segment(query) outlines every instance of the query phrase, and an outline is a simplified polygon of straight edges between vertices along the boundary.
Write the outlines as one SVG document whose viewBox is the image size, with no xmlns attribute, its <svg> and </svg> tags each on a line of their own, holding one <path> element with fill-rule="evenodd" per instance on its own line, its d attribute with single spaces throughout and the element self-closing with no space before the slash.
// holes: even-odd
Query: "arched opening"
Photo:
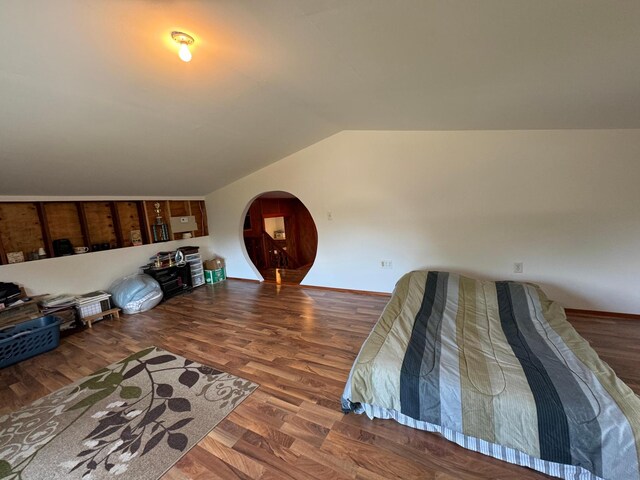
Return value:
<svg viewBox="0 0 640 480">
<path fill-rule="evenodd" d="M 255 198 L 250 205 L 243 221 L 243 237 L 248 257 L 266 281 L 281 284 L 300 284 L 314 262 L 317 250 L 318 237 L 315 223 L 309 211 L 299 199 L 290 193 L 279 191 L 265 193 Z"/>
</svg>

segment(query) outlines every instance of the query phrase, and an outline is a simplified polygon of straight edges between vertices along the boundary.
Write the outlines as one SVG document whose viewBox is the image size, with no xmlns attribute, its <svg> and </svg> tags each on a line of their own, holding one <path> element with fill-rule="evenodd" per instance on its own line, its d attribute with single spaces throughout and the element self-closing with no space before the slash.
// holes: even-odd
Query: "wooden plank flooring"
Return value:
<svg viewBox="0 0 640 480">
<path fill-rule="evenodd" d="M 368 420 L 365 416 L 341 414 L 339 400 L 352 362 L 387 301 L 385 297 L 228 280 L 215 286 L 203 287 L 188 295 L 175 298 L 147 313 L 94 324 L 94 328 L 63 339 L 58 349 L 0 371 L 0 414 L 12 411 L 146 346 L 155 345 L 261 384 L 259 388 L 167 473 L 164 480 L 209 479 L 439 479 L 540 479 L 548 477 L 522 467 L 510 465 L 458 447 L 437 435 L 411 429 L 390 421 Z M 636 366 L 640 353 L 640 322 L 632 320 L 575 318 L 570 319 L 577 329 L 636 392 L 640 392 L 640 372 Z"/>
</svg>

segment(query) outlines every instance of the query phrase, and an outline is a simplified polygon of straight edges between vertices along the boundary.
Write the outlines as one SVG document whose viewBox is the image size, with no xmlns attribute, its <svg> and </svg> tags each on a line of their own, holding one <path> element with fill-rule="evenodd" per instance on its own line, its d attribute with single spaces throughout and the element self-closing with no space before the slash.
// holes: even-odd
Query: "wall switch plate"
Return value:
<svg viewBox="0 0 640 480">
<path fill-rule="evenodd" d="M 513 265 L 513 272 L 516 273 L 520 274 L 523 273 L 523 262 L 515 262 Z"/>
<path fill-rule="evenodd" d="M 381 268 L 385 269 L 389 269 L 393 268 L 392 265 L 392 261 L 388 260 L 381 260 L 380 265 L 381 263 Z"/>
<path fill-rule="evenodd" d="M 327 219 L 328 221 L 332 221 L 333 219 L 332 213 L 333 212 L 329 211 L 327 213 Z"/>
</svg>

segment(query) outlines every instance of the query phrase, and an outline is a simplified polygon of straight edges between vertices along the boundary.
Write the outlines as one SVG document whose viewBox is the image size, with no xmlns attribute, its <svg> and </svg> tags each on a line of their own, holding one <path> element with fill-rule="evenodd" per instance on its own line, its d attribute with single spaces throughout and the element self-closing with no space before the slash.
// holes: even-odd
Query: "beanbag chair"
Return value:
<svg viewBox="0 0 640 480">
<path fill-rule="evenodd" d="M 122 309 L 125 314 L 131 314 L 140 313 L 151 309 L 157 305 L 162 299 L 163 293 L 158 282 L 147 274 L 133 274 L 120 279 L 114 282 L 109 289 L 113 301 L 116 306 Z"/>
</svg>

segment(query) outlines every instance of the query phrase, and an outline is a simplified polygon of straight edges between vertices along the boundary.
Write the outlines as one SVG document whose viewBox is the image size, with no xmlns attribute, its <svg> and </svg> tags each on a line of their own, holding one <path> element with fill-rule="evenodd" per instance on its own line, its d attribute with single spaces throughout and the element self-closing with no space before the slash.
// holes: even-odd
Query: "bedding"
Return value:
<svg viewBox="0 0 640 480">
<path fill-rule="evenodd" d="M 351 370 L 342 399 L 343 412 L 366 413 L 371 418 L 391 418 L 410 427 L 438 433 L 464 447 L 512 463 L 526 466 L 553 476 L 568 479 L 640 480 L 640 398 L 624 384 L 567 321 L 562 307 L 547 298 L 537 285 L 507 281 L 498 282 L 482 281 L 447 272 L 417 271 L 405 275 L 398 282 L 391 299 L 360 351 Z"/>
</svg>

